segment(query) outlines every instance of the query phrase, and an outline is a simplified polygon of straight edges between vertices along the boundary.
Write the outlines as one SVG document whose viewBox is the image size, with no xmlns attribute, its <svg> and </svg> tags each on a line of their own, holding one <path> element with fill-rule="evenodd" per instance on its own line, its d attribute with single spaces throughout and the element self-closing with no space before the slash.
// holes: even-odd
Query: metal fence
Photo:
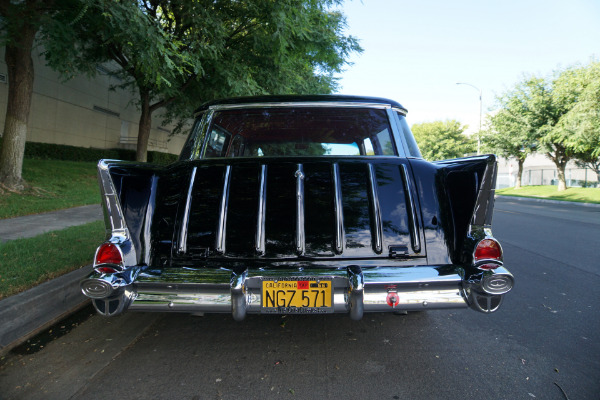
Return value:
<svg viewBox="0 0 600 400">
<path fill-rule="evenodd" d="M 537 185 L 558 185 L 558 175 L 556 169 L 530 168 L 525 168 L 522 175 L 522 186 Z M 566 182 L 568 187 L 600 187 L 595 171 L 588 168 L 567 168 L 565 171 Z M 516 171 L 511 174 L 507 173 L 499 173 L 497 179 L 497 189 L 515 186 L 517 175 Z"/>
</svg>

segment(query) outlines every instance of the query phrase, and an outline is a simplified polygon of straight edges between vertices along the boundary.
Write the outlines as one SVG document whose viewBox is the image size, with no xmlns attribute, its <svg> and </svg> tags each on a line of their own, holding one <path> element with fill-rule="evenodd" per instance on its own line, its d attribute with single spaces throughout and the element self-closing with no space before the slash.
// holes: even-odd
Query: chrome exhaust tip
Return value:
<svg viewBox="0 0 600 400">
<path fill-rule="evenodd" d="M 92 299 L 92 303 L 98 314 L 103 316 L 110 317 L 118 315 L 122 313 L 127 310 L 133 301 L 135 296 L 132 292 L 126 291 L 120 295 L 108 298 L 98 299 Z"/>
<path fill-rule="evenodd" d="M 502 295 L 491 295 L 479 293 L 475 291 L 471 290 L 468 297 L 469 301 L 469 305 L 473 310 L 478 311 L 484 313 L 491 313 L 497 311 L 502 303 L 503 297 Z"/>
</svg>

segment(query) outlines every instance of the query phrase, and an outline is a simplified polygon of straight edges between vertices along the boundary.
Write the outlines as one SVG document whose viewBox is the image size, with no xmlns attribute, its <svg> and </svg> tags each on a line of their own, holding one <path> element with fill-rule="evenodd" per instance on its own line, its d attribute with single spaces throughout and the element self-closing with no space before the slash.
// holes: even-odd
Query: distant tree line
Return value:
<svg viewBox="0 0 600 400">
<path fill-rule="evenodd" d="M 140 113 L 136 160 L 146 162 L 152 115 L 161 110 L 166 121 L 179 123 L 204 101 L 225 97 L 265 94 L 328 94 L 339 86 L 335 75 L 347 64 L 350 53 L 362 51 L 356 39 L 345 34 L 345 16 L 335 9 L 344 0 L 26 0 L 18 1 L 0 0 L 0 43 L 6 47 L 5 58 L 8 68 L 9 91 L 0 161 L 0 190 L 18 191 L 25 187 L 22 177 L 22 165 L 33 87 L 34 73 L 31 52 L 42 49 L 47 64 L 67 79 L 79 74 L 95 75 L 99 64 L 108 63 L 121 83 L 118 87 L 134 92 Z"/>
<path fill-rule="evenodd" d="M 596 172 L 600 182 L 600 62 L 594 61 L 586 65 L 578 65 L 554 72 L 550 77 L 527 76 L 512 88 L 496 97 L 495 110 L 488 114 L 485 131 L 479 132 L 484 151 L 496 154 L 503 157 L 516 159 L 518 163 L 517 188 L 521 186 L 523 165 L 527 157 L 533 153 L 545 154 L 556 166 L 558 177 L 558 190 L 566 190 L 565 167 L 571 159 L 582 168 L 589 168 Z M 438 160 L 459 157 L 475 152 L 475 141 L 463 134 L 467 127 L 454 120 L 421 123 L 413 125 L 412 130 L 424 158 L 430 160 Z"/>
<path fill-rule="evenodd" d="M 514 158 L 518 161 L 517 188 L 521 186 L 523 163 L 528 156 L 535 152 L 546 155 L 556 166 L 558 177 L 558 191 L 566 189 L 565 169 L 568 162 L 573 159 L 580 167 L 590 168 L 595 171 L 600 182 L 600 62 L 592 62 L 587 65 L 579 65 L 554 72 L 550 77 L 527 76 L 512 88 L 497 97 L 497 111 L 488 115 L 486 132 L 482 132 L 482 141 L 486 150 L 507 158 Z"/>
</svg>

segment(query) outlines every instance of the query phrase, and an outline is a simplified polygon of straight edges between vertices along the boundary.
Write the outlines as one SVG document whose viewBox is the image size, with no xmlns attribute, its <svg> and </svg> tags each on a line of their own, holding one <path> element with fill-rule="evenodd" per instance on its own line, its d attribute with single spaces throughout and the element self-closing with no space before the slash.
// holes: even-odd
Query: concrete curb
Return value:
<svg viewBox="0 0 600 400">
<path fill-rule="evenodd" d="M 19 294 L 0 300 L 0 355 L 4 355 L 13 348 L 27 340 L 83 306 L 89 301 L 81 292 L 79 285 L 80 281 L 89 275 L 93 271 L 92 264 L 42 284 Z"/>
<path fill-rule="evenodd" d="M 590 203 L 575 202 L 569 201 L 555 200 L 539 198 L 524 197 L 516 196 L 511 196 L 497 195 L 494 197 L 507 200 L 511 200 L 529 202 L 536 202 L 554 204 L 560 204 L 584 206 L 585 207 L 600 208 L 600 204 Z"/>
</svg>

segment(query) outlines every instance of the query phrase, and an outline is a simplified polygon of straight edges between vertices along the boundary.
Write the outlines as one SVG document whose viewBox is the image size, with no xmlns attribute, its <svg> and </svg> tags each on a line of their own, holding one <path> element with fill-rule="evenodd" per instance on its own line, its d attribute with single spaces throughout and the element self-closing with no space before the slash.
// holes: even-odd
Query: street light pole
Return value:
<svg viewBox="0 0 600 400">
<path fill-rule="evenodd" d="M 458 82 L 455 84 L 460 85 L 466 85 L 471 87 L 475 89 L 479 92 L 479 130 L 477 134 L 477 152 L 478 156 L 480 154 L 481 146 L 481 140 L 480 135 L 481 135 L 482 113 L 482 90 L 471 84 L 462 82 Z"/>
</svg>

